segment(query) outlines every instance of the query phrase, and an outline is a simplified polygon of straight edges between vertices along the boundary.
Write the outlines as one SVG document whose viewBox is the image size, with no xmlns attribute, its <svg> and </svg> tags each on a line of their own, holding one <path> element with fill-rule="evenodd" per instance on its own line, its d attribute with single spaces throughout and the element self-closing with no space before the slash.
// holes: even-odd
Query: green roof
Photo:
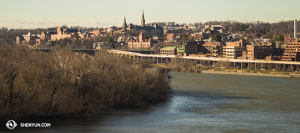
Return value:
<svg viewBox="0 0 300 133">
<path fill-rule="evenodd" d="M 165 48 L 161 48 L 164 49 L 176 49 L 176 47 L 163 47 Z"/>
</svg>

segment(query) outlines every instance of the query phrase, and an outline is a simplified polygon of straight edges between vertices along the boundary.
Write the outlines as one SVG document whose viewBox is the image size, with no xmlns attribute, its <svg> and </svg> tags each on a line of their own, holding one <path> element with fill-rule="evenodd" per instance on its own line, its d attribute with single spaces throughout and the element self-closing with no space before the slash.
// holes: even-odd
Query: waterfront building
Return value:
<svg viewBox="0 0 300 133">
<path fill-rule="evenodd" d="M 160 54 L 163 55 L 177 55 L 177 48 L 175 47 L 165 47 L 160 49 Z"/>
<path fill-rule="evenodd" d="M 238 40 L 240 41 L 230 42 L 226 42 L 226 46 L 223 46 L 223 57 L 229 59 L 237 59 L 238 57 L 240 60 L 243 54 L 243 51 L 245 51 L 245 46 L 246 44 L 244 40 Z"/>
<path fill-rule="evenodd" d="M 209 54 L 214 57 L 222 57 L 223 55 L 223 49 L 224 43 L 222 42 L 206 42 L 203 44 L 202 51 L 200 51 L 204 54 Z"/>
<path fill-rule="evenodd" d="M 272 43 L 255 43 L 257 44 L 247 45 L 246 44 L 247 55 L 247 59 L 251 60 L 256 59 L 264 59 L 269 56 L 274 56 L 275 50 L 275 45 Z"/>
<path fill-rule="evenodd" d="M 285 48 L 284 49 L 284 50 L 281 60 L 286 61 L 300 61 L 300 38 L 292 38 L 294 39 L 289 38 L 289 40 L 284 39 L 286 40 L 285 41 L 287 43 Z M 288 42 L 287 41 L 289 41 L 291 42 Z"/>
</svg>

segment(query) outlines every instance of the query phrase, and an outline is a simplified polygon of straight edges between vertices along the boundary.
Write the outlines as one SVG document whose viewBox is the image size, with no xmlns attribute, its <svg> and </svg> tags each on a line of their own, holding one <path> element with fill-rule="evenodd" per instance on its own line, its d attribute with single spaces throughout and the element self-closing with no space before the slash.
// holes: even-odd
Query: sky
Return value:
<svg viewBox="0 0 300 133">
<path fill-rule="evenodd" d="M 220 21 L 233 20 L 242 22 L 261 21 L 273 23 L 284 20 L 285 21 L 297 19 L 300 21 L 300 0 L 147 0 L 149 1 L 141 0 L 0 0 L 0 27 L 15 28 L 45 28 L 65 25 L 69 26 L 98 27 L 122 26 L 125 15 L 128 24 L 131 23 L 140 25 L 141 21 L 142 11 L 144 11 L 146 23 L 157 22 L 196 23 L 194 22 Z"/>
</svg>

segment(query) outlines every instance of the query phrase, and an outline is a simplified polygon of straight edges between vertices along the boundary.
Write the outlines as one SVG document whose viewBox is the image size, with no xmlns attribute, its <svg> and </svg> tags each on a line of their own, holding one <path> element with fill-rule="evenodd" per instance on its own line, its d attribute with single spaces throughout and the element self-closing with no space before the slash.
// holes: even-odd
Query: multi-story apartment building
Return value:
<svg viewBox="0 0 300 133">
<path fill-rule="evenodd" d="M 185 47 L 185 52 L 188 57 L 190 54 L 198 54 L 198 53 L 203 51 L 201 51 L 202 45 L 205 43 L 202 41 L 191 41 L 193 42 L 188 42 L 184 43 Z"/>
<path fill-rule="evenodd" d="M 244 40 L 238 40 L 240 41 L 231 42 L 227 42 L 225 47 L 224 45 L 223 48 L 223 57 L 225 58 L 232 59 L 236 59 L 240 57 L 242 57 L 242 52 L 245 51 L 245 45 L 246 45 Z"/>
<path fill-rule="evenodd" d="M 268 56 L 273 56 L 275 52 L 275 45 L 272 43 L 256 43 L 258 44 L 246 45 L 247 54 L 247 58 L 250 60 L 257 59 L 264 59 Z"/>
<path fill-rule="evenodd" d="M 286 61 L 300 61 L 300 38 L 293 38 L 291 39 L 285 40 L 286 43 L 287 41 L 286 48 L 285 46 L 284 50 L 281 60 Z M 291 42 L 288 42 L 289 41 Z"/>
<path fill-rule="evenodd" d="M 242 56 L 242 51 L 246 50 L 245 49 L 245 47 L 231 46 L 227 46 L 225 47 L 226 49 L 226 58 L 231 59 L 237 59 L 237 58 Z"/>
<path fill-rule="evenodd" d="M 222 57 L 223 55 L 223 48 L 224 44 L 221 42 L 205 42 L 202 46 L 200 53 L 201 51 L 204 54 L 210 54 L 215 57 Z"/>
</svg>

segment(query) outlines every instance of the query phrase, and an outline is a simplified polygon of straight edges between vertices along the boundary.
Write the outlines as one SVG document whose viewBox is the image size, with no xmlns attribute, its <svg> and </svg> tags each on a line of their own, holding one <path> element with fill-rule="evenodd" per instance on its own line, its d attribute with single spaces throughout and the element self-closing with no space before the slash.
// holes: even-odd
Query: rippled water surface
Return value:
<svg viewBox="0 0 300 133">
<path fill-rule="evenodd" d="M 51 121 L 52 128 L 18 128 L 13 131 L 20 132 L 98 132 L 173 132 L 266 132 L 300 132 L 300 78 L 260 77 L 254 76 L 232 75 L 204 74 L 171 72 L 173 77 L 171 84 L 174 91 L 174 96 L 162 103 L 148 106 L 149 107 L 121 109 L 114 111 L 105 115 L 98 115 L 73 118 L 55 119 Z"/>
</svg>

